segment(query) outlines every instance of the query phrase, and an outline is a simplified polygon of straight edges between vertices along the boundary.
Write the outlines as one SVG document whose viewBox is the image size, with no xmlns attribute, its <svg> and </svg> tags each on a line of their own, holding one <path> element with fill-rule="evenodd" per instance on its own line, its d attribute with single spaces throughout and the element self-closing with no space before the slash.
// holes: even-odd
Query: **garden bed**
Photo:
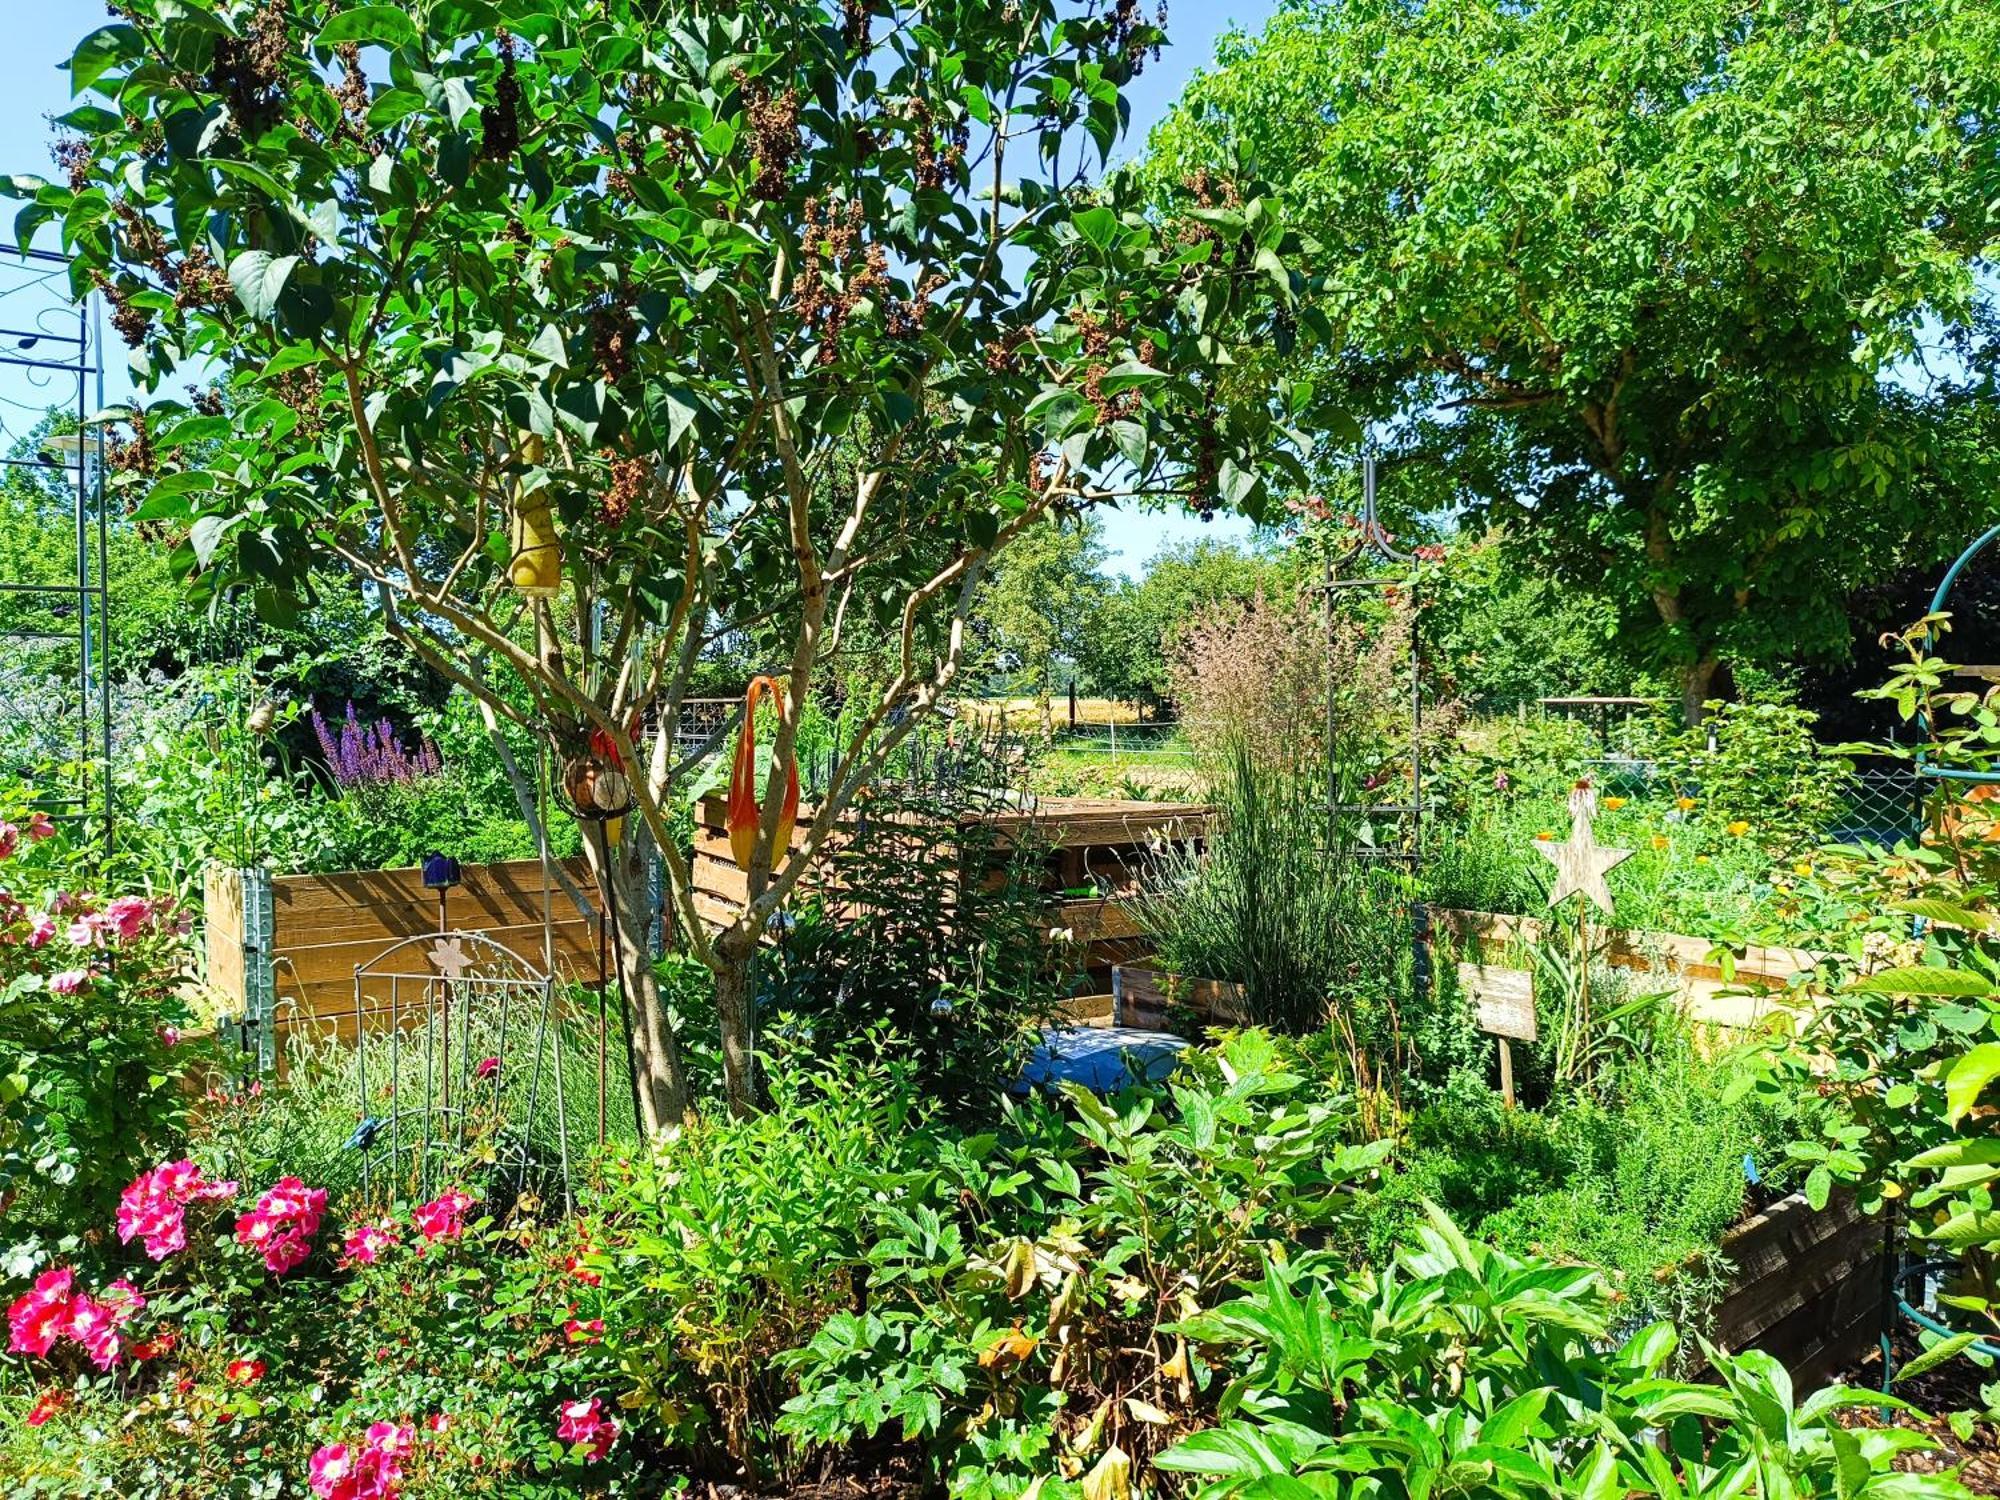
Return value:
<svg viewBox="0 0 2000 1500">
<path fill-rule="evenodd" d="M 1773 997 L 1789 989 L 1797 975 L 1816 966 L 1822 958 L 1810 950 L 1750 944 L 1725 967 L 1715 941 L 1685 935 L 1630 929 L 1612 929 L 1604 933 L 1607 961 L 1614 967 L 1666 975 L 1676 980 L 1684 1013 L 1699 1023 L 1741 1032 L 1756 1028 L 1778 1007 Z M 1430 914 L 1434 933 L 1449 935 L 1475 956 L 1487 948 L 1540 942 L 1547 924 L 1533 917 L 1450 909 L 1433 909 Z"/>
<path fill-rule="evenodd" d="M 1780 1359 L 1803 1391 L 1827 1384 L 1877 1342 L 1882 1323 L 1882 1220 L 1862 1215 L 1848 1196 L 1836 1196 L 1822 1210 L 1814 1211 L 1802 1194 L 1791 1194 L 1748 1218 L 1725 1235 L 1721 1249 L 1735 1268 L 1729 1288 L 1713 1311 L 1710 1341 L 1727 1353 L 1756 1347 Z"/>
<path fill-rule="evenodd" d="M 1159 841 L 1198 838 L 1205 832 L 1211 811 L 1205 806 L 1087 798 L 1039 798 L 1031 809 L 1006 809 L 960 816 L 961 829 L 979 828 L 988 840 L 989 878 L 1002 878 L 998 866 L 1017 851 L 1027 850 L 1041 859 L 1040 887 L 1052 897 L 1047 919 L 1052 932 L 1067 932 L 1082 949 L 1082 967 L 1097 986 L 1110 986 L 1114 967 L 1140 958 L 1149 946 L 1123 898 L 1136 890 L 1148 846 Z M 698 804 L 693 856 L 696 909 L 705 920 L 718 926 L 732 920 L 747 891 L 747 879 L 735 862 L 725 829 L 726 803 L 712 796 Z M 827 851 L 818 877 L 822 889 L 838 891 L 837 847 Z M 802 806 L 793 846 L 801 843 L 814 809 Z M 924 842 L 923 819 L 906 813 L 916 842 Z M 1070 894 L 1088 888 L 1093 895 Z"/>
</svg>

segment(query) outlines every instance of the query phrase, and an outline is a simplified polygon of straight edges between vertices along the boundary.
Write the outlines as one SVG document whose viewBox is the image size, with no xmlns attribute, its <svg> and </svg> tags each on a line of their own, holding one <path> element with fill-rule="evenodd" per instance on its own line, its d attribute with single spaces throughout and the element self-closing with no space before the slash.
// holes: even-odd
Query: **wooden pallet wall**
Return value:
<svg viewBox="0 0 2000 1500">
<path fill-rule="evenodd" d="M 1069 932 L 1084 949 L 1085 968 L 1099 990 L 1109 989 L 1112 966 L 1137 960 L 1147 947 L 1124 899 L 1136 891 L 1152 845 L 1164 840 L 1183 841 L 1203 837 L 1211 814 L 1206 806 L 1087 798 L 1040 798 L 1031 810 L 998 810 L 964 817 L 991 837 L 995 863 L 1021 847 L 1037 852 L 1043 861 L 1042 888 L 1049 893 L 1049 928 Z M 709 797 L 698 809 L 694 841 L 693 877 L 697 912 L 715 928 L 731 921 L 747 893 L 747 879 L 735 863 L 725 829 L 725 802 Z M 913 840 L 922 842 L 935 836 L 935 826 L 908 815 L 893 815 L 911 823 Z M 799 848 L 813 809 L 803 806 L 792 847 Z M 835 834 L 821 854 L 828 861 L 836 854 L 840 835 Z M 1093 886 L 1100 895 L 1064 897 L 1063 893 Z M 822 876 L 821 889 L 838 888 Z"/>
<path fill-rule="evenodd" d="M 417 868 L 272 877 L 274 931 L 273 950 L 278 1050 L 302 1026 L 315 1033 L 352 1037 L 356 968 L 375 960 L 399 940 L 439 930 L 438 892 L 424 888 Z M 539 969 L 542 961 L 543 885 L 539 860 L 463 866 L 463 883 L 447 893 L 446 920 L 453 929 L 481 932 Z M 246 989 L 242 878 L 236 870 L 214 869 L 205 881 L 205 920 L 209 983 L 232 1013 L 242 1008 Z M 598 978 L 596 925 L 584 919 L 559 883 L 548 893 L 558 975 L 593 984 Z M 568 862 L 568 874 L 586 890 L 594 888 L 582 860 Z M 414 950 L 405 970 L 422 971 L 428 961 Z M 384 1003 L 371 993 L 370 1004 Z"/>
</svg>

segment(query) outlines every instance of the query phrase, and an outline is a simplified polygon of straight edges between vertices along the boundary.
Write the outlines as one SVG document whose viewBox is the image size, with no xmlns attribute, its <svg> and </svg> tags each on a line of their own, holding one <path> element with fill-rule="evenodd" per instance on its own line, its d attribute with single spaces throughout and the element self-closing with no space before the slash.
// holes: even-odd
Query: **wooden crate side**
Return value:
<svg viewBox="0 0 2000 1500">
<path fill-rule="evenodd" d="M 211 864 L 204 873 L 203 908 L 203 938 L 207 985 L 217 994 L 228 1014 L 240 1013 L 245 1000 L 245 978 L 243 946 L 242 880 L 239 871 Z"/>
<path fill-rule="evenodd" d="M 1164 1030 L 1174 1009 L 1190 1009 L 1203 1023 L 1238 1024 L 1248 1020 L 1246 993 L 1242 986 L 1231 982 L 1168 973 L 1143 964 L 1120 964 L 1113 970 L 1113 993 L 1116 998 L 1116 1024 L 1137 1029 Z"/>
<path fill-rule="evenodd" d="M 1730 1231 L 1721 1248 L 1737 1269 L 1731 1286 L 1711 1313 L 1711 1340 L 1726 1352 L 1756 1347 L 1781 1360 L 1804 1390 L 1826 1382 L 1867 1349 L 1880 1330 L 1882 1227 L 1879 1221 L 1860 1214 L 1849 1198 L 1835 1198 L 1825 1210 L 1813 1211 L 1802 1195 L 1794 1194 Z"/>
</svg>

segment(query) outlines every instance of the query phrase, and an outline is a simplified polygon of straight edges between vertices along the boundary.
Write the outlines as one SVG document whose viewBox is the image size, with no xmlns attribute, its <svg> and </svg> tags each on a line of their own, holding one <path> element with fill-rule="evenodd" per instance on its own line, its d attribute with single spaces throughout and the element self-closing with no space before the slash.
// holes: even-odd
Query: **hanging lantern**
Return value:
<svg viewBox="0 0 2000 1500">
<path fill-rule="evenodd" d="M 753 678 L 746 692 L 743 715 L 733 767 L 726 821 L 732 852 L 739 867 L 749 871 L 761 820 L 761 809 L 757 800 L 755 738 L 755 715 L 759 694 L 768 694 L 774 703 L 782 705 L 782 692 L 776 680 L 768 676 Z M 795 758 L 787 770 L 787 782 L 773 846 L 775 858 L 788 848 L 797 820 L 800 792 Z"/>
<path fill-rule="evenodd" d="M 534 597 L 549 597 L 557 592 L 561 583 L 562 563 L 559 539 L 552 518 L 549 491 L 545 487 L 516 495 L 511 523 L 509 581 L 519 592 Z M 520 456 L 531 465 L 540 465 L 546 453 L 541 438 L 528 434 L 521 443 Z"/>
</svg>

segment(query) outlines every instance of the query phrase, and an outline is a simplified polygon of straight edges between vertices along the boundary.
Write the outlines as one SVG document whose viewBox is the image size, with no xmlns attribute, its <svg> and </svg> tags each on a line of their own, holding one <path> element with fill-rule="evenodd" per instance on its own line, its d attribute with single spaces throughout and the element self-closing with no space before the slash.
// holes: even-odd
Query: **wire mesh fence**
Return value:
<svg viewBox="0 0 2000 1500">
<path fill-rule="evenodd" d="M 1819 834 L 1827 843 L 1874 843 L 1888 846 L 1917 837 L 1921 830 L 1925 780 L 1907 766 L 1863 766 L 1840 779 L 1835 810 Z M 1578 773 L 1590 776 L 1603 793 L 1634 798 L 1699 796 L 1699 786 L 1674 784 L 1653 761 L 1634 757 L 1607 756 L 1582 761 Z"/>
</svg>

